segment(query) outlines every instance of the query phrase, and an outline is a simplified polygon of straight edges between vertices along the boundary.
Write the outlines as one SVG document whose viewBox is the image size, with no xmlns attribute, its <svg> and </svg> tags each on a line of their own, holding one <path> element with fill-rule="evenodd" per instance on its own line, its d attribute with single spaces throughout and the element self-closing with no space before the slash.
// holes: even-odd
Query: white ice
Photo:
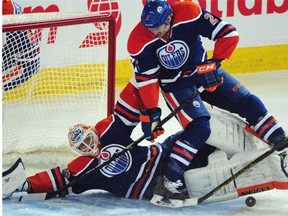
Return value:
<svg viewBox="0 0 288 216">
<path fill-rule="evenodd" d="M 2 214 L 6 216 L 32 216 L 36 215 L 71 216 L 111 215 L 156 216 L 170 216 L 207 215 L 252 216 L 259 215 L 263 216 L 266 215 L 281 216 L 288 215 L 288 190 L 273 190 L 252 195 L 257 199 L 255 207 L 247 207 L 245 204 L 245 197 L 219 203 L 202 204 L 197 206 L 181 208 L 182 209 L 169 209 L 161 207 L 152 206 L 148 201 L 132 200 L 116 197 L 104 191 L 97 190 L 93 190 L 80 195 L 70 195 L 65 198 L 56 198 L 45 201 L 41 201 L 25 203 L 19 203 L 16 199 L 2 201 Z M 249 88 L 251 92 L 260 97 L 266 105 L 269 110 L 278 120 L 283 127 L 288 131 L 288 118 L 287 114 L 288 106 L 287 90 L 288 76 L 288 71 L 282 71 L 280 72 L 265 72 L 257 74 L 245 74 L 235 76 L 240 80 L 242 84 Z M 166 135 L 161 135 L 164 137 L 180 129 L 176 120 L 172 120 L 164 126 Z M 139 128 L 133 135 L 133 138 L 138 138 L 142 135 Z M 168 109 L 163 108 L 163 116 L 168 115 Z M 162 99 L 160 107 L 166 107 Z M 26 167 L 27 174 L 33 171 Z M 165 139 L 160 137 L 159 141 Z"/>
</svg>

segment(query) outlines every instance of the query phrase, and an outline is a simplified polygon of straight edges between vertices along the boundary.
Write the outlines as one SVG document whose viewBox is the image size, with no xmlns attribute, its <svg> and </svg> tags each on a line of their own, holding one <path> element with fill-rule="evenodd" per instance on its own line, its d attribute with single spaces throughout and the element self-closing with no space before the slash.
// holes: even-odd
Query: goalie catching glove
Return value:
<svg viewBox="0 0 288 216">
<path fill-rule="evenodd" d="M 198 65 L 197 66 L 197 72 L 200 78 L 200 82 L 203 87 L 204 87 L 206 91 L 212 92 L 216 90 L 217 87 L 223 83 L 223 78 L 219 76 L 218 69 L 220 66 L 221 65 L 219 60 L 214 59 L 210 59 Z"/>
<path fill-rule="evenodd" d="M 159 127 L 157 126 L 160 121 L 161 113 L 161 109 L 157 107 L 152 109 L 146 110 L 142 110 L 141 112 L 140 119 L 142 127 L 142 130 L 144 134 L 146 140 L 153 142 L 157 137 L 164 133 L 164 129 L 161 127 Z"/>
</svg>

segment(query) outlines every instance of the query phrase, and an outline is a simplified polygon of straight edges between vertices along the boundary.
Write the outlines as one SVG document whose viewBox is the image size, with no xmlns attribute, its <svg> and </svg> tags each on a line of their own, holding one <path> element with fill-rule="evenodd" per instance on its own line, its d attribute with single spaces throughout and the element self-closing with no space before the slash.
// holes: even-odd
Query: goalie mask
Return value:
<svg viewBox="0 0 288 216">
<path fill-rule="evenodd" d="M 84 156 L 86 156 L 99 157 L 100 151 L 100 142 L 98 137 L 93 129 L 93 127 L 82 124 L 79 124 L 69 129 L 68 136 L 69 144 L 72 149 L 78 154 Z"/>
</svg>

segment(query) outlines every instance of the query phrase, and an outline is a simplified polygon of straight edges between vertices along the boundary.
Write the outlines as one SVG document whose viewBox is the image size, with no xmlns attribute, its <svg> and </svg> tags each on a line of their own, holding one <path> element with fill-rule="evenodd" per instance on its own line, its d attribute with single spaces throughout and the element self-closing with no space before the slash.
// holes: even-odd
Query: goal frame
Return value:
<svg viewBox="0 0 288 216">
<path fill-rule="evenodd" d="M 65 18 L 65 20 L 61 19 L 48 20 L 42 21 L 37 21 L 27 22 L 12 24 L 2 24 L 2 32 L 9 32 L 25 30 L 30 29 L 44 28 L 48 28 L 64 26 L 81 24 L 97 22 L 109 22 L 108 29 L 109 32 L 108 37 L 108 78 L 108 84 L 107 93 L 108 97 L 107 102 L 107 116 L 113 113 L 114 109 L 115 99 L 115 85 L 116 63 L 116 21 L 114 17 L 110 14 L 96 14 L 92 15 L 89 15 L 77 18 Z"/>
</svg>

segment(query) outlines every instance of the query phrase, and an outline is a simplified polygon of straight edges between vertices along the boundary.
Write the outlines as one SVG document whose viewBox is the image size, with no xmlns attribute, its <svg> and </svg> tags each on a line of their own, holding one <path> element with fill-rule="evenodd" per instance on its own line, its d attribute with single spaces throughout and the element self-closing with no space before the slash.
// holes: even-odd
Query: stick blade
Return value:
<svg viewBox="0 0 288 216">
<path fill-rule="evenodd" d="M 194 206 L 199 204 L 199 199 L 197 198 L 187 198 L 189 199 L 185 199 L 183 206 Z"/>
</svg>

